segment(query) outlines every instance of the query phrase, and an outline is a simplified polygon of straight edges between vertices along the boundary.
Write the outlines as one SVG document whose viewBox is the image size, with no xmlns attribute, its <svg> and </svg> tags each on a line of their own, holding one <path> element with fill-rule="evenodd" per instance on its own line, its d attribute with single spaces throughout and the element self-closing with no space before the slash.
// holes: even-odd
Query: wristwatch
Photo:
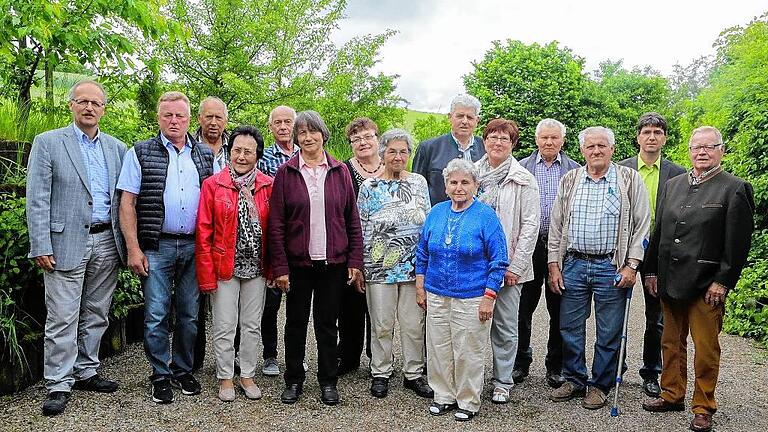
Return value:
<svg viewBox="0 0 768 432">
<path fill-rule="evenodd" d="M 625 264 L 625 266 L 630 268 L 635 271 L 637 271 L 639 267 L 639 264 L 630 261 L 626 261 Z"/>
</svg>

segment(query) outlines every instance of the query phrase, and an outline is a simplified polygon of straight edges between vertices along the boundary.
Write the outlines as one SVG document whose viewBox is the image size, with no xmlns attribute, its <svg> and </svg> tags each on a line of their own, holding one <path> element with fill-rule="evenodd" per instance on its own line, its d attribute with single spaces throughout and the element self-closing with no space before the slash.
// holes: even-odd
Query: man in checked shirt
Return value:
<svg viewBox="0 0 768 432">
<path fill-rule="evenodd" d="M 650 209 L 647 191 L 640 174 L 635 170 L 610 162 L 616 146 L 614 135 L 610 129 L 598 126 L 585 129 L 579 133 L 579 145 L 587 166 L 568 172 L 561 180 L 551 213 L 548 240 L 548 261 L 550 289 L 561 297 L 560 329 L 563 342 L 563 376 L 565 383 L 550 394 L 550 400 L 557 402 L 566 401 L 578 396 L 584 396 L 582 407 L 589 409 L 598 409 L 604 406 L 614 381 L 618 360 L 627 289 L 635 284 L 637 270 L 647 248 L 650 223 Z M 585 360 L 585 325 L 591 311 L 591 300 L 594 295 L 597 342 L 595 342 L 591 378 L 588 377 Z"/>
</svg>

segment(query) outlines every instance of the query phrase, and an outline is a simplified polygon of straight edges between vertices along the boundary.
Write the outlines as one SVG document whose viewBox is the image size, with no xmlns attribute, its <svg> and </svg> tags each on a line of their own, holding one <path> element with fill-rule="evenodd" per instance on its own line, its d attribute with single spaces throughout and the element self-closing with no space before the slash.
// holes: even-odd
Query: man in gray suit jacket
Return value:
<svg viewBox="0 0 768 432">
<path fill-rule="evenodd" d="M 685 169 L 661 156 L 661 151 L 667 139 L 667 124 L 665 120 L 660 114 L 653 112 L 642 114 L 637 125 L 637 141 L 639 148 L 638 155 L 621 161 L 620 164 L 639 171 L 648 191 L 651 211 L 651 232 L 653 227 L 661 193 L 667 180 L 684 173 Z M 644 289 L 646 323 L 643 344 L 643 365 L 639 372 L 644 381 L 643 390 L 649 397 L 658 397 L 661 391 L 658 380 L 659 375 L 662 371 L 661 340 L 663 325 L 661 306 L 658 297 L 652 296 Z"/>
<path fill-rule="evenodd" d="M 471 162 L 477 162 L 485 153 L 484 144 L 482 138 L 472 135 L 477 127 L 481 105 L 478 99 L 470 95 L 462 94 L 455 96 L 451 103 L 449 118 L 451 125 L 451 132 L 447 134 L 421 142 L 417 148 L 413 163 L 413 171 L 423 176 L 427 181 L 431 204 L 434 205 L 447 199 L 442 171 L 452 159 L 462 158 Z"/>
<path fill-rule="evenodd" d="M 118 224 L 119 202 L 115 188 L 126 148 L 122 142 L 99 130 L 99 120 L 105 113 L 106 93 L 100 84 L 90 79 L 74 84 L 69 94 L 69 105 L 74 121 L 70 126 L 43 133 L 35 137 L 29 157 L 26 210 L 30 241 L 30 257 L 44 270 L 45 300 L 48 313 L 45 326 L 44 355 L 44 374 L 48 395 L 42 407 L 43 415 L 57 415 L 65 409 L 72 388 L 100 392 L 114 392 L 119 385 L 98 375 L 100 341 L 108 325 L 108 314 L 120 264 L 124 259 L 124 247 Z"/>
</svg>

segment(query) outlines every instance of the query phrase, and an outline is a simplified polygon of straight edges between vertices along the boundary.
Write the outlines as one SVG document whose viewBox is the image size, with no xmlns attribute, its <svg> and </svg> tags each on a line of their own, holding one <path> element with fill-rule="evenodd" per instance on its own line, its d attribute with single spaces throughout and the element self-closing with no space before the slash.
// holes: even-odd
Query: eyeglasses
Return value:
<svg viewBox="0 0 768 432">
<path fill-rule="evenodd" d="M 401 150 L 387 149 L 385 153 L 385 154 L 393 157 L 397 155 L 401 156 L 402 157 L 408 157 L 410 153 L 407 149 L 405 150 Z"/>
<path fill-rule="evenodd" d="M 363 142 L 364 140 L 367 141 L 375 140 L 377 135 L 373 134 L 369 134 L 369 135 L 360 136 L 353 138 L 350 139 L 350 143 L 353 144 L 359 144 Z"/>
<path fill-rule="evenodd" d="M 697 145 L 689 146 L 689 150 L 693 152 L 697 152 L 703 149 L 707 152 L 715 151 L 714 150 L 714 149 L 723 145 L 723 143 L 718 143 L 720 144 L 701 145 Z"/>
<path fill-rule="evenodd" d="M 89 104 L 96 108 L 100 108 L 105 106 L 105 102 L 100 101 L 96 100 L 80 99 L 71 99 L 71 101 L 80 107 L 86 108 Z"/>
<path fill-rule="evenodd" d="M 508 137 L 488 136 L 486 140 L 489 142 L 498 142 L 506 144 L 511 142 L 511 139 Z"/>
</svg>

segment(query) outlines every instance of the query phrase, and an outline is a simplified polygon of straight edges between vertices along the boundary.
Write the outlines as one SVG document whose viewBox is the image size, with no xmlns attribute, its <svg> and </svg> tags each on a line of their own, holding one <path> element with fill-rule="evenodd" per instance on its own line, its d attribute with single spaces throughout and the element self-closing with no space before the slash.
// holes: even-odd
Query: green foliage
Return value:
<svg viewBox="0 0 768 432">
<path fill-rule="evenodd" d="M 474 71 L 463 77 L 467 92 L 477 97 L 482 103 L 480 126 L 495 118 L 502 117 L 516 121 L 520 127 L 520 142 L 516 151 L 518 155 L 529 153 L 534 147 L 535 126 L 540 120 L 547 117 L 556 118 L 569 127 L 567 142 L 577 142 L 572 126 L 578 123 L 585 89 L 588 79 L 583 72 L 583 59 L 576 56 L 567 48 L 561 48 L 556 41 L 542 46 L 537 43 L 527 45 L 519 41 L 507 40 L 505 44 L 495 41 L 482 60 L 474 65 Z"/>
<path fill-rule="evenodd" d="M 447 115 L 433 115 L 416 119 L 412 128 L 412 133 L 416 141 L 419 142 L 448 133 L 451 129 L 450 123 L 448 120 Z"/>
<path fill-rule="evenodd" d="M 129 270 L 125 269 L 121 269 L 118 274 L 118 279 L 116 288 L 113 294 L 112 302 L 110 312 L 110 316 L 117 319 L 125 318 L 130 310 L 143 304 L 144 299 L 140 281 L 138 277 Z"/>
<path fill-rule="evenodd" d="M 0 140 L 23 142 L 32 142 L 34 136 L 45 131 L 59 127 L 67 123 L 69 118 L 58 113 L 44 113 L 38 110 L 33 109 L 24 121 L 22 114 L 18 107 L 13 101 L 6 99 L 0 99 Z"/>
<path fill-rule="evenodd" d="M 25 199 L 11 195 L 2 197 L 0 201 L 0 268 L 4 269 L 0 273 L 0 360 L 7 357 L 17 365 L 26 365 L 24 354 L 20 342 L 24 334 L 29 331 L 33 323 L 31 317 L 23 311 L 17 303 L 22 290 L 26 288 L 36 279 L 41 279 L 41 271 L 26 256 L 29 249 L 28 234 L 25 213 Z"/>
<path fill-rule="evenodd" d="M 123 70 L 133 66 L 131 55 L 141 37 L 152 38 L 175 28 L 166 26 L 165 19 L 160 13 L 159 7 L 162 0 L 136 1 L 132 0 L 71 0 L 67 1 L 35 0 L 0 0 L 0 10 L 5 11 L 0 18 L 0 68 L 9 84 L 18 92 L 18 101 L 23 110 L 27 108 L 31 100 L 29 90 L 38 79 L 36 72 L 47 64 L 52 70 L 61 62 L 87 64 L 106 70 L 111 67 Z"/>
</svg>

